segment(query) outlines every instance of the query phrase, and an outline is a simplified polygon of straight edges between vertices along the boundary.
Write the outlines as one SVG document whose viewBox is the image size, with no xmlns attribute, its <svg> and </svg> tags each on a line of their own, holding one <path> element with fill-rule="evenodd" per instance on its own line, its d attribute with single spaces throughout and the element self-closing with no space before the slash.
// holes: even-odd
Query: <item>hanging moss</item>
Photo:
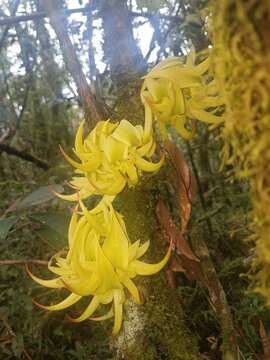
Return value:
<svg viewBox="0 0 270 360">
<path fill-rule="evenodd" d="M 226 119 L 222 135 L 224 141 L 223 156 L 224 164 L 233 165 L 239 177 L 249 177 L 251 188 L 250 192 L 253 205 L 253 210 L 251 214 L 253 235 L 252 239 L 256 244 L 256 259 L 253 264 L 256 271 L 255 277 L 257 284 L 256 290 L 266 297 L 268 304 L 270 304 L 270 216 L 268 208 L 270 201 L 270 183 L 269 179 L 270 167 L 270 154 L 269 150 L 270 140 L 270 52 L 269 34 L 270 9 L 268 0 L 255 1 L 251 0 L 223 0 L 213 2 L 214 12 L 210 31 L 212 32 L 215 52 L 215 71 L 221 87 L 224 91 L 224 96 L 226 104 Z"/>
</svg>

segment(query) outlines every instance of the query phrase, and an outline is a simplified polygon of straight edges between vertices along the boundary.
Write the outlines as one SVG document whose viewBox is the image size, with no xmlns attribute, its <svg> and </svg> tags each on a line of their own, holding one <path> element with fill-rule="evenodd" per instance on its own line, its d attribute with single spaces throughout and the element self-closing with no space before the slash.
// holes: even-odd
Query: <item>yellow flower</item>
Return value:
<svg viewBox="0 0 270 360">
<path fill-rule="evenodd" d="M 217 90 L 214 81 L 206 82 L 203 76 L 209 69 L 209 59 L 205 60 L 195 67 L 195 53 L 193 50 L 187 57 L 187 61 L 184 65 L 179 57 L 171 57 L 163 61 L 152 69 L 147 75 L 143 77 L 144 81 L 141 91 L 141 97 L 142 101 L 145 105 L 150 107 L 160 127 L 161 134 L 165 139 L 167 136 L 166 124 L 174 126 L 180 135 L 186 139 L 190 139 L 194 136 L 196 129 L 194 123 L 191 123 L 191 130 L 186 128 L 189 119 L 196 119 L 211 124 L 218 124 L 223 121 L 221 117 L 214 114 L 217 107 L 223 104 L 222 100 L 217 94 Z M 210 112 L 209 109 L 215 109 Z"/>
<path fill-rule="evenodd" d="M 112 206 L 101 202 L 98 208 L 88 211 L 80 201 L 83 214 L 79 219 L 76 209 L 72 216 L 69 228 L 69 249 L 65 258 L 56 255 L 49 264 L 49 270 L 59 276 L 53 280 L 44 280 L 37 277 L 28 270 L 29 274 L 34 281 L 46 287 L 53 288 L 67 288 L 71 293 L 68 297 L 56 305 L 46 306 L 36 303 L 39 307 L 53 311 L 65 309 L 76 303 L 84 296 L 92 296 L 90 303 L 78 318 L 69 318 L 74 322 L 79 322 L 90 318 L 101 304 L 113 303 L 108 312 L 101 316 L 93 318 L 91 320 L 105 320 L 114 316 L 114 325 L 112 333 L 114 335 L 118 333 L 121 327 L 123 306 L 126 297 L 125 292 L 125 287 L 137 303 L 140 303 L 140 296 L 137 288 L 133 280 L 137 275 L 151 275 L 161 270 L 169 259 L 171 251 L 171 244 L 163 260 L 156 264 L 148 264 L 139 260 L 146 252 L 149 246 L 149 240 L 141 245 L 139 239 L 131 245 L 122 216 L 114 210 Z M 54 260 L 56 264 L 52 265 Z"/>
<path fill-rule="evenodd" d="M 80 162 L 74 160 L 67 155 L 62 151 L 65 157 L 70 164 L 76 168 L 76 172 L 78 176 L 73 177 L 69 185 L 76 190 L 76 194 L 66 195 L 56 194 L 60 197 L 66 200 L 75 201 L 86 198 L 93 194 L 114 196 L 121 192 L 127 183 L 130 187 L 137 184 L 142 171 L 149 172 L 156 172 L 162 165 L 164 160 L 163 156 L 158 163 L 153 163 L 146 159 L 151 158 L 155 150 L 156 145 L 152 135 L 152 115 L 150 111 L 146 109 L 146 119 L 144 129 L 141 125 L 133 126 L 128 120 L 121 120 L 120 123 L 113 123 L 109 121 L 100 121 L 87 137 L 83 141 L 83 132 L 84 122 L 81 123 L 76 135 L 74 151 Z"/>
</svg>

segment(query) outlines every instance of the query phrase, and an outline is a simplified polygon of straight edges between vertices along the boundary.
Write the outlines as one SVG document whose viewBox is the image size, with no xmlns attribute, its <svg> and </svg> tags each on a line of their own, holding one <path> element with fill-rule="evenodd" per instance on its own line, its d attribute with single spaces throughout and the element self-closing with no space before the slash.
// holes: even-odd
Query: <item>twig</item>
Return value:
<svg viewBox="0 0 270 360">
<path fill-rule="evenodd" d="M 8 260 L 0 260 L 0 265 L 17 265 L 34 264 L 43 265 L 47 266 L 48 265 L 48 261 L 42 260 L 31 259 L 17 260 L 12 260 L 6 259 Z"/>
<path fill-rule="evenodd" d="M 20 22 L 24 22 L 34 20 L 38 20 L 47 17 L 47 15 L 45 11 L 41 11 L 43 12 L 37 12 L 26 15 L 16 16 L 11 16 L 4 19 L 0 19 L 0 26 L 2 26 L 6 25 L 11 26 L 16 24 Z M 61 12 L 65 17 L 74 13 L 87 13 L 92 9 L 88 6 L 81 8 L 75 8 L 63 10 Z"/>
<path fill-rule="evenodd" d="M 198 193 L 200 201 L 202 207 L 205 212 L 207 211 L 207 207 L 205 201 L 201 184 L 199 176 L 196 165 L 194 159 L 190 144 L 187 141 L 186 144 L 190 160 L 193 172 L 196 179 L 198 189 Z M 212 225 L 209 217 L 206 217 L 205 219 L 210 235 L 212 235 Z"/>
<path fill-rule="evenodd" d="M 49 169 L 49 165 L 45 162 L 29 154 L 24 151 L 19 150 L 12 147 L 8 145 L 0 143 L 0 151 L 3 151 L 10 155 L 13 155 L 18 157 L 26 161 L 30 162 L 34 164 L 38 167 L 44 170 L 48 170 Z"/>
<path fill-rule="evenodd" d="M 131 11 L 130 14 L 133 17 L 144 17 L 148 19 L 150 19 L 157 15 L 156 14 L 148 13 L 149 12 L 144 12 L 140 13 L 140 12 Z M 159 14 L 158 16 L 162 19 L 170 21 L 174 21 L 181 22 L 183 19 L 179 16 L 171 15 L 167 15 Z"/>
<path fill-rule="evenodd" d="M 32 76 L 30 75 L 27 81 L 25 90 L 23 100 L 22 106 L 18 117 L 17 118 L 16 124 L 16 128 L 17 130 L 20 126 L 20 124 L 27 106 L 27 105 L 29 94 L 31 83 Z"/>
<path fill-rule="evenodd" d="M 64 60 L 72 76 L 77 87 L 77 90 L 80 97 L 85 114 L 86 119 L 89 126 L 92 122 L 92 125 L 103 118 L 102 110 L 100 109 L 96 100 L 90 89 L 85 76 L 83 72 L 82 67 L 79 61 L 72 43 L 69 36 L 64 20 L 63 14 L 56 6 L 56 2 L 52 0 L 43 0 L 42 3 L 50 19 L 51 24 L 58 38 L 63 55 Z"/>
<path fill-rule="evenodd" d="M 191 240 L 195 254 L 199 257 L 202 271 L 204 276 L 204 284 L 208 290 L 211 302 L 219 320 L 222 337 L 222 347 L 223 359 L 237 359 L 237 354 L 238 350 L 232 315 L 224 289 L 219 279 L 213 263 L 207 246 L 204 240 L 203 229 L 198 225 L 193 227 L 191 235 Z"/>
</svg>

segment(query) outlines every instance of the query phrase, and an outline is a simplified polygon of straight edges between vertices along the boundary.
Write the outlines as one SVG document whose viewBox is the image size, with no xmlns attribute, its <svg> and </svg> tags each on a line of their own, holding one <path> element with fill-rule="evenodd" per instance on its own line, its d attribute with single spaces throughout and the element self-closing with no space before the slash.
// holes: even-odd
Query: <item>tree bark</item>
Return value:
<svg viewBox="0 0 270 360">
<path fill-rule="evenodd" d="M 131 17 L 125 0 L 102 0 L 100 4 L 100 13 L 103 22 L 104 36 L 104 47 L 103 47 L 105 59 L 109 62 L 110 68 L 110 72 L 112 79 L 116 85 L 120 86 L 128 82 L 132 73 L 137 75 L 142 71 L 145 64 L 140 50 L 139 49 L 133 36 Z"/>
</svg>

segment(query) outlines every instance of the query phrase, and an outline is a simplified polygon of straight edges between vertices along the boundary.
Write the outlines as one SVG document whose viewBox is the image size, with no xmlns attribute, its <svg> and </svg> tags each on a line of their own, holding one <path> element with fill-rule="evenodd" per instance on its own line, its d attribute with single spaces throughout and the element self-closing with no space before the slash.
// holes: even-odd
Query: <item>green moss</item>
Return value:
<svg viewBox="0 0 270 360">
<path fill-rule="evenodd" d="M 145 302 L 141 305 L 137 305 L 130 299 L 125 306 L 125 317 L 123 326 L 123 330 L 115 342 L 118 350 L 124 354 L 124 358 L 130 360 L 140 359 L 151 360 L 165 359 L 172 360 L 184 360 L 201 359 L 198 351 L 196 338 L 187 331 L 184 316 L 180 300 L 174 291 L 170 289 L 165 278 L 164 271 L 160 273 L 149 277 L 140 278 L 137 283 Z M 126 190 L 117 198 L 116 206 L 121 209 L 121 213 L 125 216 L 125 220 L 130 238 L 132 242 L 138 239 L 142 241 L 151 240 L 151 245 L 149 250 L 145 257 L 145 261 L 150 262 L 157 262 L 164 256 L 167 246 L 161 236 L 155 215 L 155 207 L 157 202 L 156 193 L 160 179 L 158 175 L 148 178 L 139 186 L 135 188 Z"/>
</svg>

